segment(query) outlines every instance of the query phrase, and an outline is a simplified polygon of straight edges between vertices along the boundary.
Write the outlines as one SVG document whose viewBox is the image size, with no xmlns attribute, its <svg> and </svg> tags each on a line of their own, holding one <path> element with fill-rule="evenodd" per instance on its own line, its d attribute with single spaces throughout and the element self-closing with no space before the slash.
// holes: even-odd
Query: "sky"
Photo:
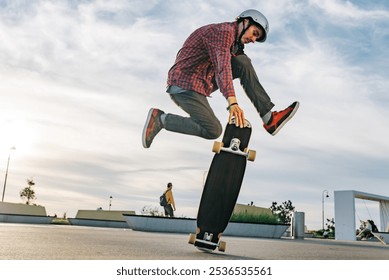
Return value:
<svg viewBox="0 0 389 280">
<path fill-rule="evenodd" d="M 251 59 L 260 80 L 275 104 L 275 110 L 282 110 L 297 99 L 300 103 L 299 112 L 276 136 L 271 136 L 263 129 L 261 120 L 246 96 L 238 81 L 234 81 L 238 101 L 253 127 L 249 148 L 257 151 L 256 161 L 248 163 L 238 202 L 268 208 L 273 203 L 291 200 L 297 211 L 304 212 L 307 229 L 321 229 L 324 197 L 325 219 L 334 217 L 334 191 L 355 190 L 389 197 L 389 99 L 387 92 L 389 85 L 389 4 L 386 0 L 366 1 L 317 0 L 243 1 L 222 0 L 76 1 L 8 1 L 0 0 L 0 183 L 5 177 L 7 164 L 10 157 L 4 202 L 23 203 L 18 193 L 27 185 L 27 178 L 35 181 L 36 204 L 45 206 L 48 215 L 74 217 L 79 209 L 95 210 L 99 207 L 108 210 L 111 196 L 111 210 L 134 210 L 140 213 L 143 207 L 159 207 L 158 200 L 168 182 L 172 182 L 177 209 L 176 216 L 196 217 L 204 180 L 213 156 L 211 149 L 214 141 L 163 131 L 157 136 L 149 150 L 142 147 L 141 134 L 149 108 L 156 107 L 170 113 L 185 115 L 165 93 L 167 73 L 185 39 L 195 29 L 206 24 L 232 21 L 244 10 L 253 8 L 262 12 L 269 20 L 270 30 L 266 42 L 246 45 L 245 52 Z M 379 226 L 378 202 L 356 200 L 356 219 L 374 219 Z M 208 100 L 223 125 L 227 122 L 226 100 L 217 90 Z"/>
</svg>

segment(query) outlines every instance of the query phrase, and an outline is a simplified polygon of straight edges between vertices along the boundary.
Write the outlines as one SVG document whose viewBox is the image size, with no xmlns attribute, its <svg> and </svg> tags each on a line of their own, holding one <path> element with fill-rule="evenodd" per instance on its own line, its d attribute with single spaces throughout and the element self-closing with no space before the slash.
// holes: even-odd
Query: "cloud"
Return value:
<svg viewBox="0 0 389 280">
<path fill-rule="evenodd" d="M 383 1 L 377 1 L 369 5 L 361 6 L 364 4 L 360 3 L 356 4 L 351 1 L 328 0 L 322 1 L 314 0 L 308 1 L 313 5 L 318 6 L 325 14 L 330 16 L 330 20 L 339 20 L 342 24 L 350 26 L 357 25 L 362 26 L 366 24 L 370 21 L 388 20 L 389 16 L 389 13 L 386 8 L 386 3 Z"/>
</svg>

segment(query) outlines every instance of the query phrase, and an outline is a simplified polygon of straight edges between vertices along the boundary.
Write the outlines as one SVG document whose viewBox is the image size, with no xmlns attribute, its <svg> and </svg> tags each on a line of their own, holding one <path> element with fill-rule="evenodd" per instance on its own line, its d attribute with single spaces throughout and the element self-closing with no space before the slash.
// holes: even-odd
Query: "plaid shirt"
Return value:
<svg viewBox="0 0 389 280">
<path fill-rule="evenodd" d="M 226 23 L 212 24 L 201 27 L 193 32 L 187 39 L 177 55 L 175 63 L 169 71 L 168 76 L 168 86 L 174 85 L 186 90 L 194 91 L 209 97 L 211 93 L 219 88 L 222 94 L 227 98 L 230 96 L 235 96 L 231 65 L 231 50 L 236 39 L 238 26 L 236 22 L 228 22 Z"/>
</svg>

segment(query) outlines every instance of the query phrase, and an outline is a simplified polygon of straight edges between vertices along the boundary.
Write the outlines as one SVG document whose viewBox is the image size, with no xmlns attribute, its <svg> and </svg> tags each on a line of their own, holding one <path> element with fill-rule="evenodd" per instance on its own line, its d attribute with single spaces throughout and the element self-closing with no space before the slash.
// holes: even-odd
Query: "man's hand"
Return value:
<svg viewBox="0 0 389 280">
<path fill-rule="evenodd" d="M 236 97 L 231 97 L 233 96 L 229 97 L 228 98 L 229 119 L 229 124 L 233 123 L 232 122 L 232 119 L 235 118 L 235 125 L 240 127 L 243 128 L 244 126 L 245 121 L 244 114 L 243 110 L 238 105 Z"/>
</svg>

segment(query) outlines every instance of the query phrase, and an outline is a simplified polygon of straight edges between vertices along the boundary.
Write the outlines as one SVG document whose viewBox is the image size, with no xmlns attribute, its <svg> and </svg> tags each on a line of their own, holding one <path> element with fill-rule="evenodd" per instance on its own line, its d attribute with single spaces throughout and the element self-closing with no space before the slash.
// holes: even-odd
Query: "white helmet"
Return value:
<svg viewBox="0 0 389 280">
<path fill-rule="evenodd" d="M 263 42 L 266 40 L 268 32 L 269 32 L 269 25 L 268 21 L 264 15 L 258 11 L 253 9 L 249 9 L 241 13 L 236 19 L 239 22 L 246 18 L 249 19 L 251 24 L 254 24 L 263 29 L 264 33 L 262 37 L 257 40 L 259 42 Z"/>
</svg>

